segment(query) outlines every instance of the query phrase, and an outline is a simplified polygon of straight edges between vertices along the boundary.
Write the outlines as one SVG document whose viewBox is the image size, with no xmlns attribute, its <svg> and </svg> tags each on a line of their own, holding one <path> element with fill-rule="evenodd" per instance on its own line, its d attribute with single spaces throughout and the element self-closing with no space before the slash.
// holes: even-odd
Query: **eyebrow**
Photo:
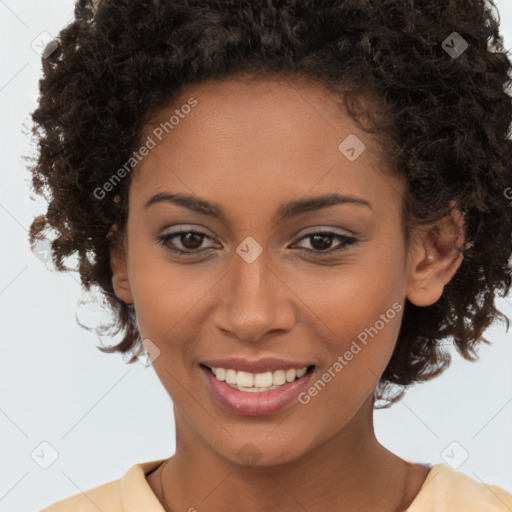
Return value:
<svg viewBox="0 0 512 512">
<path fill-rule="evenodd" d="M 290 201 L 280 206 L 277 213 L 277 221 L 293 217 L 304 213 L 319 210 L 331 206 L 341 204 L 346 204 L 366 207 L 373 210 L 371 203 L 361 198 L 351 194 L 343 195 L 332 193 Z M 175 194 L 167 192 L 161 192 L 151 197 L 144 205 L 144 209 L 147 209 L 153 205 L 160 203 L 168 203 L 177 205 L 204 215 L 218 218 L 226 222 L 227 217 L 223 209 L 219 204 L 202 199 L 194 196 L 181 194 Z"/>
</svg>

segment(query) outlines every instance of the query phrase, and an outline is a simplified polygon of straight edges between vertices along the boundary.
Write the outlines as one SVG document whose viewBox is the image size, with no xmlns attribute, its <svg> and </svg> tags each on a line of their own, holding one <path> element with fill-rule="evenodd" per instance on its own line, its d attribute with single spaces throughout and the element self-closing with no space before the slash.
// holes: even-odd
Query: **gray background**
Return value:
<svg viewBox="0 0 512 512">
<path fill-rule="evenodd" d="M 152 369 L 138 362 L 128 366 L 121 356 L 104 354 L 95 348 L 100 342 L 95 333 L 77 326 L 75 315 L 89 325 L 95 325 L 103 313 L 100 307 L 77 305 L 82 295 L 77 274 L 55 274 L 29 250 L 27 230 L 34 216 L 44 211 L 44 203 L 30 199 L 29 175 L 21 156 L 31 152 L 30 140 L 23 132 L 30 124 L 29 115 L 36 107 L 41 64 L 37 46 L 43 32 L 55 36 L 73 15 L 72 0 L 0 0 L 1 66 L 0 71 L 1 153 L 0 222 L 2 245 L 0 256 L 0 311 L 2 354 L 0 361 L 0 512 L 37 510 L 57 500 L 118 478 L 133 464 L 166 457 L 174 452 L 174 426 L 171 402 Z M 497 484 L 512 492 L 512 358 L 511 329 L 507 334 L 503 325 L 498 324 L 486 334 L 493 343 L 480 349 L 480 362 L 470 364 L 455 353 L 451 368 L 441 377 L 410 390 L 402 402 L 375 414 L 376 431 L 380 442 L 400 456 L 411 461 L 435 463 L 445 460 L 476 480 Z M 512 0 L 498 2 L 506 48 L 512 46 Z M 498 307 L 512 319 L 512 299 L 498 300 Z M 53 449 L 59 455 L 46 470 L 40 466 L 52 463 Z"/>
</svg>

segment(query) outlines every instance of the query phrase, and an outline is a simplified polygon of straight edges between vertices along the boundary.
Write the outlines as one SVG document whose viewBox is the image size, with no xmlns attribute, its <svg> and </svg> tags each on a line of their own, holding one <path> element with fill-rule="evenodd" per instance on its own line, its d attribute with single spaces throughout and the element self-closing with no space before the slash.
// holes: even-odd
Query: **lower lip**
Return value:
<svg viewBox="0 0 512 512">
<path fill-rule="evenodd" d="M 292 382 L 283 384 L 278 388 L 272 390 L 260 392 L 245 392 L 234 389 L 224 382 L 217 379 L 208 368 L 201 366 L 201 369 L 206 377 L 208 385 L 215 399 L 228 411 L 235 414 L 251 416 L 270 415 L 281 411 L 285 409 L 297 400 L 298 395 L 305 389 L 311 376 L 312 372 L 308 372 L 302 377 Z"/>
</svg>

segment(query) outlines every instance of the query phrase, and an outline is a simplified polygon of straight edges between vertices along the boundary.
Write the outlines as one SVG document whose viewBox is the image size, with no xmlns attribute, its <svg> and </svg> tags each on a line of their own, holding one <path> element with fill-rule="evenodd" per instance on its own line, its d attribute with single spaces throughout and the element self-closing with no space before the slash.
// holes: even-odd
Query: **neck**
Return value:
<svg viewBox="0 0 512 512">
<path fill-rule="evenodd" d="M 157 495 L 168 511 L 183 510 L 197 510 L 203 512 L 222 510 L 252 511 L 256 509 L 271 512 L 284 512 L 301 510 L 341 510 L 353 512 L 375 510 L 381 512 L 401 511 L 411 498 L 407 475 L 408 465 L 377 442 L 373 427 L 373 408 L 366 407 L 359 411 L 347 427 L 320 445 L 289 462 L 281 464 L 248 467 L 237 464 L 223 457 L 199 439 L 176 410 L 177 442 L 176 454 L 167 462 L 161 475 L 163 487 Z"/>
</svg>

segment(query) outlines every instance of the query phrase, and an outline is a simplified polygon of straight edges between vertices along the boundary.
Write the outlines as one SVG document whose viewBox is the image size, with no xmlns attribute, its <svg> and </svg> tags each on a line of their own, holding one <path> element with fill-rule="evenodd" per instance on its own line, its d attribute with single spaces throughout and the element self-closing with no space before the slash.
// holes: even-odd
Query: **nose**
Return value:
<svg viewBox="0 0 512 512">
<path fill-rule="evenodd" d="M 269 261 L 264 251 L 255 261 L 249 263 L 237 255 L 232 267 L 219 285 L 218 296 L 221 297 L 214 312 L 214 323 L 218 329 L 244 342 L 250 343 L 261 342 L 267 339 L 270 333 L 290 331 L 296 320 L 293 293 L 284 280 L 276 265 Z"/>
</svg>

